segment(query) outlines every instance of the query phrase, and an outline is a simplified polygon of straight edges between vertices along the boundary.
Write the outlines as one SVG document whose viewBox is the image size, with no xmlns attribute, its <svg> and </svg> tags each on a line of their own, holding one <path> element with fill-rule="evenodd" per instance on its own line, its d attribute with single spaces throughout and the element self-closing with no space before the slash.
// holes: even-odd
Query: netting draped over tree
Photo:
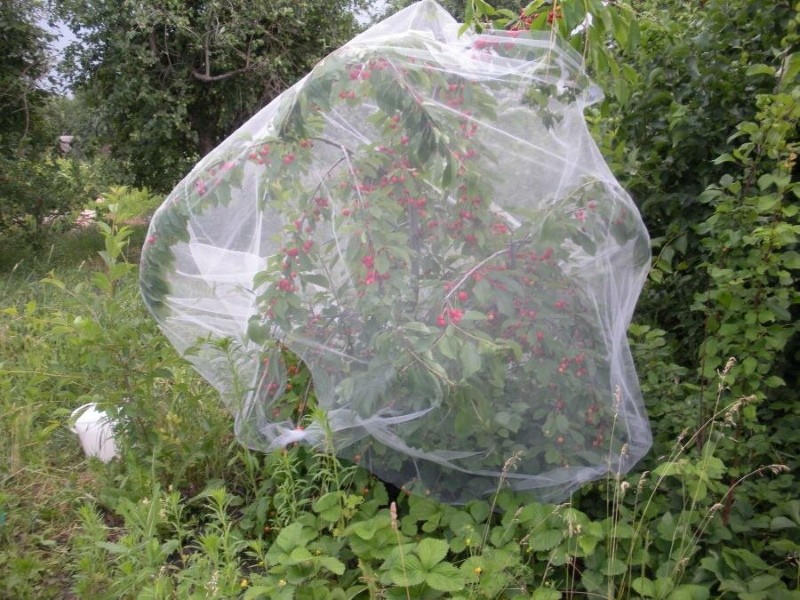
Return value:
<svg viewBox="0 0 800 600">
<path fill-rule="evenodd" d="M 459 25 L 432 0 L 423 0 L 366 31 L 323 61 L 200 162 L 165 201 L 152 220 L 142 259 L 141 282 L 144 299 L 169 339 L 219 392 L 235 417 L 236 435 L 247 446 L 266 451 L 299 442 L 330 448 L 398 486 L 456 503 L 484 496 L 503 484 L 548 500 L 560 500 L 588 480 L 629 469 L 649 449 L 651 438 L 625 334 L 649 264 L 649 238 L 635 206 L 610 172 L 587 130 L 582 110 L 600 96 L 581 70 L 580 58 L 558 40 L 521 32 L 459 33 Z M 322 421 L 304 419 L 305 404 L 287 401 L 285 352 L 293 353 L 309 368 Z"/>
</svg>

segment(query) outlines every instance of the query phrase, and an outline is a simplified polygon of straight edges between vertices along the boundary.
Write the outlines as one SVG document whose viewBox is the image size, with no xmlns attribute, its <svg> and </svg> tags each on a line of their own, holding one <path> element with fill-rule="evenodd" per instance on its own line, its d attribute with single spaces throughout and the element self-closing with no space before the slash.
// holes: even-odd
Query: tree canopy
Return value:
<svg viewBox="0 0 800 600">
<path fill-rule="evenodd" d="M 169 189 L 196 159 L 209 151 L 237 126 L 310 69 L 317 61 L 356 33 L 355 0 L 282 0 L 263 2 L 209 0 L 199 2 L 146 0 L 142 2 L 87 0 L 58 0 L 59 11 L 78 39 L 67 51 L 67 70 L 76 89 L 84 90 L 91 109 L 100 112 L 107 127 L 103 135 L 113 154 L 126 162 L 137 183 L 157 189 Z"/>
<path fill-rule="evenodd" d="M 51 36 L 36 23 L 42 14 L 39 3 L 26 0 L 5 0 L 0 6 L 0 149 L 7 153 L 13 149 L 20 140 L 35 133 L 36 110 L 41 106 L 46 96 L 39 84 L 50 68 L 47 45 Z"/>
</svg>

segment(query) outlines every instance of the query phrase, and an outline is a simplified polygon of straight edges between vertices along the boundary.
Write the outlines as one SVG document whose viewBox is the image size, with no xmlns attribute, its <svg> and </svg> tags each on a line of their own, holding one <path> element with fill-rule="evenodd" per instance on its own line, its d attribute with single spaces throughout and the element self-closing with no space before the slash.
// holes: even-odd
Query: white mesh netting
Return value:
<svg viewBox="0 0 800 600">
<path fill-rule="evenodd" d="M 493 492 L 500 483 L 558 501 L 586 481 L 628 469 L 650 448 L 651 436 L 625 334 L 649 264 L 649 238 L 634 204 L 613 177 L 586 129 L 582 110 L 600 96 L 582 72 L 579 57 L 555 39 L 517 32 L 459 33 L 459 25 L 432 0 L 423 0 L 370 29 L 319 63 L 306 77 L 267 106 L 196 166 L 154 215 L 142 257 L 141 283 L 144 299 L 169 339 L 219 392 L 234 415 L 237 437 L 248 446 L 266 451 L 297 442 L 323 446 L 356 461 L 393 485 L 460 503 Z M 320 419 L 308 420 L 309 398 L 286 393 L 286 352 L 299 357 L 310 370 Z"/>
</svg>

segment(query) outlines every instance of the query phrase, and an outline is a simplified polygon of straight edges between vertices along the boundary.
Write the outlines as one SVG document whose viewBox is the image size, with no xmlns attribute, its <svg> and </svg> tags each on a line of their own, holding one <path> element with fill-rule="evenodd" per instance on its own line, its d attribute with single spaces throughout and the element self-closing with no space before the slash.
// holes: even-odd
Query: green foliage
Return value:
<svg viewBox="0 0 800 600">
<path fill-rule="evenodd" d="M 94 130 L 101 144 L 108 144 L 113 155 L 127 167 L 137 185 L 145 185 L 157 190 L 168 190 L 192 164 L 281 91 L 303 75 L 317 61 L 355 33 L 355 21 L 351 10 L 357 3 L 347 0 L 321 2 L 316 0 L 267 2 L 205 2 L 198 6 L 187 2 L 80 2 L 61 0 L 55 4 L 78 38 L 68 51 L 69 77 L 101 125 Z"/>
<path fill-rule="evenodd" d="M 46 33 L 38 22 L 45 16 L 41 2 L 28 0 L 5 0 L 0 6 L 0 155 L 9 155 L 21 140 L 36 134 L 41 116 L 38 111 L 48 95 L 39 87 L 48 70 L 47 44 L 52 36 Z"/>
<path fill-rule="evenodd" d="M 704 350 L 704 377 L 714 377 L 709 364 L 720 364 L 726 356 L 745 356 L 744 360 L 732 370 L 733 388 L 740 395 L 755 394 L 765 382 L 767 388 L 781 387 L 785 382 L 776 374 L 775 365 L 787 343 L 800 329 L 791 315 L 800 298 L 794 284 L 800 270 L 800 255 L 797 251 L 800 229 L 797 200 L 800 196 L 800 183 L 793 181 L 798 147 L 796 136 L 800 113 L 800 80 L 797 76 L 798 55 L 786 56 L 784 76 L 792 76 L 793 81 L 780 80 L 778 93 L 759 96 L 756 119 L 739 124 L 730 139 L 740 143 L 731 152 L 720 156 L 717 162 L 732 165 L 734 173 L 723 176 L 719 183 L 708 187 L 698 200 L 713 208 L 713 213 L 695 228 L 708 255 L 715 260 L 703 265 L 708 274 L 709 286 L 707 292 L 697 294 L 695 308 L 707 315 L 707 337 Z"/>
<path fill-rule="evenodd" d="M 64 180 L 64 164 L 58 164 L 53 155 L 55 136 L 47 116 L 47 110 L 50 94 L 42 88 L 49 69 L 48 44 L 53 38 L 41 28 L 40 21 L 46 16 L 42 3 L 10 0 L 0 4 L 0 237 L 5 238 L 16 238 L 19 245 L 29 245 L 31 241 L 40 241 L 41 228 L 47 219 L 64 212 L 74 205 L 77 192 Z"/>
<path fill-rule="evenodd" d="M 626 108 L 633 92 L 641 86 L 638 72 L 629 63 L 640 46 L 640 25 L 632 2 L 602 2 L 598 0 L 533 0 L 528 3 L 488 3 L 483 0 L 465 0 L 463 18 L 466 27 L 471 26 L 480 31 L 484 28 L 507 29 L 514 31 L 547 31 L 567 41 L 583 56 L 586 70 L 600 86 L 618 109 Z"/>
<path fill-rule="evenodd" d="M 615 172 L 637 201 L 652 237 L 657 259 L 639 308 L 642 318 L 666 331 L 685 359 L 693 360 L 705 338 L 703 314 L 671 310 L 676 306 L 688 307 L 707 286 L 707 274 L 701 263 L 718 263 L 722 258 L 705 245 L 695 226 L 710 216 L 710 205 L 697 200 L 706 187 L 719 181 L 728 167 L 715 159 L 733 150 L 731 136 L 739 123 L 753 120 L 757 111 L 757 95 L 773 93 L 776 82 L 762 71 L 747 73 L 753 65 L 768 65 L 767 69 L 777 69 L 796 43 L 797 9 L 790 1 L 775 2 L 767 12 L 757 3 L 741 0 L 732 2 L 713 0 L 705 3 L 645 2 L 637 9 L 641 34 L 637 52 L 627 55 L 625 60 L 639 75 L 640 84 L 632 90 L 630 102 L 622 109 L 607 106 L 598 132 L 605 144 Z"/>
<path fill-rule="evenodd" d="M 60 160 L 40 155 L 30 158 L 23 154 L 12 158 L 6 158 L 0 155 L 0 168 L 2 172 L 0 183 L 0 236 L 4 245 L 20 244 L 24 246 L 37 245 L 41 247 L 45 239 L 45 231 L 49 225 L 55 225 L 79 203 L 80 191 L 74 178 L 70 177 L 70 173 L 76 165 L 66 160 Z"/>
<path fill-rule="evenodd" d="M 728 389 L 739 379 L 729 369 L 718 382 L 717 410 L 705 425 L 671 447 L 662 443 L 658 451 L 667 453 L 652 471 L 626 479 L 610 478 L 605 486 L 562 505 L 534 504 L 501 486 L 492 499 L 455 507 L 389 489 L 354 465 L 344 465 L 326 453 L 295 447 L 263 456 L 221 442 L 232 425 L 216 407 L 219 402 L 183 368 L 125 298 L 136 289 L 124 261 L 126 204 L 141 205 L 146 194 L 119 188 L 111 193 L 102 253 L 83 285 L 73 281 L 39 286 L 37 302 L 21 306 L 14 300 L 4 313 L 2 345 L 3 397 L 15 397 L 3 454 L 9 459 L 0 504 L 0 569 L 5 595 L 13 597 L 113 597 L 376 598 L 561 598 L 584 593 L 606 598 L 713 598 L 794 597 L 798 584 L 796 562 L 800 506 L 791 496 L 797 482 L 781 465 L 750 469 L 733 482 L 728 479 L 739 457 L 726 441 L 731 432 L 760 426 Z M 108 466 L 79 461 L 76 441 L 62 428 L 72 406 L 94 398 L 121 420 L 122 458 Z M 633 331 L 638 356 L 656 366 L 666 346 L 662 332 L 642 327 Z M 42 465 L 55 460 L 60 469 L 88 469 L 93 482 L 46 478 Z M 33 485 L 52 491 L 48 499 L 24 494 Z M 302 388 L 307 374 L 293 369 L 292 384 Z M 701 453 L 695 453 L 701 431 L 706 440 Z M 28 520 L 25 515 L 35 505 L 40 515 Z M 136 334 L 126 329 L 126 320 L 137 323 Z M 688 377 L 675 369 L 663 377 Z M 123 352 L 125 369 L 114 355 Z"/>
</svg>

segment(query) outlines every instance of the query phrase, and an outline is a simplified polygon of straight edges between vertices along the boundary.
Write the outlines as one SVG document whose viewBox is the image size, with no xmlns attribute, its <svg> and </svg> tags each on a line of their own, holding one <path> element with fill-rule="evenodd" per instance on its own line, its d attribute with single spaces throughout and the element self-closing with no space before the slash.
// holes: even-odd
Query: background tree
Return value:
<svg viewBox="0 0 800 600">
<path fill-rule="evenodd" d="M 48 43 L 52 37 L 36 23 L 43 15 L 40 3 L 22 0 L 4 0 L 0 5 L 0 148 L 5 155 L 13 154 L 19 143 L 37 134 L 37 110 L 44 102 L 47 96 L 40 86 L 49 69 Z"/>
<path fill-rule="evenodd" d="M 0 233 L 21 232 L 34 239 L 38 236 L 40 227 L 48 214 L 65 209 L 73 197 L 58 176 L 53 154 L 57 134 L 47 117 L 47 107 L 53 94 L 47 90 L 50 61 L 48 44 L 54 37 L 39 25 L 47 16 L 43 7 L 38 1 L 22 0 L 4 0 L 0 5 Z"/>
<path fill-rule="evenodd" d="M 197 158 L 205 154 L 248 118 L 306 72 L 321 58 L 354 35 L 357 26 L 353 11 L 359 0 L 282 0 L 263 2 L 209 0 L 201 2 L 148 0 L 140 2 L 89 0 L 58 0 L 59 10 L 78 39 L 67 51 L 67 65 L 75 89 L 84 91 L 89 108 L 96 111 L 106 128 L 98 133 L 114 155 L 126 163 L 136 183 L 162 190 L 169 189 Z"/>
</svg>

